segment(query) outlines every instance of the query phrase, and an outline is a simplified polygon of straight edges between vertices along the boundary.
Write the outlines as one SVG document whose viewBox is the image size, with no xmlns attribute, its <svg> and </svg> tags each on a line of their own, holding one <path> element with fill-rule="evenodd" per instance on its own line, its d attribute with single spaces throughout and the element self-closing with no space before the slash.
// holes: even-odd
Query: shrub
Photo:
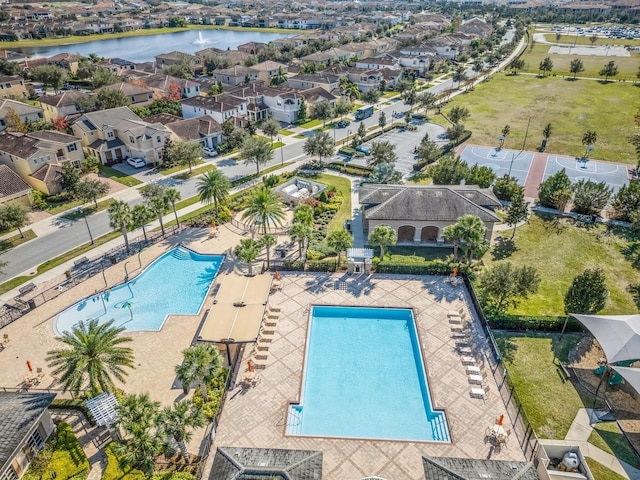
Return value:
<svg viewBox="0 0 640 480">
<path fill-rule="evenodd" d="M 218 216 L 212 209 L 206 212 L 205 212 L 190 220 L 190 226 L 197 228 L 204 228 L 210 226 L 214 220 L 218 226 L 219 225 L 229 222 L 231 218 L 231 212 L 228 207 L 224 206 L 219 208 Z"/>
<path fill-rule="evenodd" d="M 393 263 L 379 262 L 376 267 L 376 273 L 403 274 L 432 275 L 447 275 L 451 274 L 455 265 L 441 261 L 435 260 L 424 264 L 397 264 Z"/>
<path fill-rule="evenodd" d="M 194 391 L 193 398 L 193 404 L 197 407 L 201 408 L 204 415 L 208 420 L 213 420 L 217 414 L 220 408 L 225 387 L 227 376 L 229 371 L 225 368 L 221 368 L 211 380 L 207 387 L 207 402 L 203 401 L 201 390 L 198 388 Z"/>
<path fill-rule="evenodd" d="M 322 256 L 319 252 L 316 251 L 311 249 L 307 249 L 306 254 L 307 261 L 308 260 L 318 260 L 323 257 Z"/>
<path fill-rule="evenodd" d="M 194 480 L 195 477 L 190 473 L 184 472 L 158 472 L 151 475 L 151 480 Z"/>
<path fill-rule="evenodd" d="M 112 442 L 106 446 L 105 451 L 107 459 L 107 464 L 103 473 L 102 480 L 120 480 L 124 479 L 129 480 L 145 480 L 145 476 L 142 471 L 129 467 L 121 467 L 119 459 L 116 455 L 113 450 L 116 443 Z"/>
<path fill-rule="evenodd" d="M 47 207 L 47 203 L 45 199 L 45 194 L 42 192 L 37 190 L 33 190 L 32 193 L 33 204 L 34 208 L 40 209 L 44 209 Z"/>
<path fill-rule="evenodd" d="M 335 260 L 329 261 L 308 261 L 306 264 L 306 271 L 321 271 L 332 272 L 336 271 L 336 266 L 337 264 Z"/>
</svg>

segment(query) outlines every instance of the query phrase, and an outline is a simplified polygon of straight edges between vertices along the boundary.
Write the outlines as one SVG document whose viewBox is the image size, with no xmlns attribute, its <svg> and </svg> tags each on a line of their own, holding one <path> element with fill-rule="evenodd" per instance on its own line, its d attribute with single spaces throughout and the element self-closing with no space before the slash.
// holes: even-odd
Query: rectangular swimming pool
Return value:
<svg viewBox="0 0 640 480">
<path fill-rule="evenodd" d="M 450 436 L 445 414 L 442 410 L 433 410 L 412 309 L 314 306 L 311 310 L 300 404 L 290 404 L 287 421 L 287 435 L 450 442 Z"/>
</svg>

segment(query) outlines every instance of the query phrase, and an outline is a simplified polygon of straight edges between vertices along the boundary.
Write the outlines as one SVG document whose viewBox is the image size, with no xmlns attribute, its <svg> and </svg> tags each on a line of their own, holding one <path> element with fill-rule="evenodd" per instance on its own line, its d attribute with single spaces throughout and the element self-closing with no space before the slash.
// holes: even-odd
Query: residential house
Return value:
<svg viewBox="0 0 640 480">
<path fill-rule="evenodd" d="M 9 98 L 13 99 L 20 98 L 26 98 L 28 95 L 27 90 L 22 77 L 17 75 L 15 76 L 0 76 L 0 98 Z"/>
<path fill-rule="evenodd" d="M 485 224 L 487 241 L 491 238 L 494 224 L 500 222 L 499 217 L 491 210 L 500 206 L 500 203 L 490 189 L 482 189 L 476 186 L 418 186 L 363 184 L 359 191 L 359 202 L 362 206 L 364 232 L 368 237 L 377 225 L 389 225 L 397 232 L 397 244 L 444 244 L 443 232 L 444 228 L 457 222 L 460 217 L 468 214 L 478 216 Z"/>
<path fill-rule="evenodd" d="M 456 32 L 468 34 L 478 38 L 484 39 L 489 38 L 494 28 L 484 20 L 478 17 L 473 18 L 463 22 L 456 30 Z"/>
<path fill-rule="evenodd" d="M 371 58 L 373 57 L 364 58 L 355 62 L 355 67 L 368 70 L 384 69 L 395 70 L 399 70 L 400 68 L 399 62 L 394 58 L 383 56 L 385 57 L 379 57 Z"/>
<path fill-rule="evenodd" d="M 303 64 L 313 64 L 317 66 L 327 66 L 331 64 L 350 59 L 352 56 L 351 52 L 338 48 L 332 48 L 321 52 L 317 52 L 304 56 L 300 59 Z"/>
<path fill-rule="evenodd" d="M 0 424 L 0 437 L 2 441 L 0 445 L 0 478 L 4 480 L 18 480 L 24 473 L 35 456 L 43 447 L 46 441 L 55 429 L 55 425 L 48 410 L 56 395 L 49 393 L 0 392 L 0 416 L 2 420 Z"/>
<path fill-rule="evenodd" d="M 267 47 L 267 44 L 258 42 L 251 41 L 247 43 L 239 45 L 236 48 L 238 51 L 249 55 L 257 55 L 259 52 Z"/>
<path fill-rule="evenodd" d="M 52 122 L 58 118 L 61 117 L 67 120 L 71 120 L 76 117 L 81 113 L 77 107 L 77 101 L 88 96 L 90 94 L 75 90 L 64 91 L 56 95 L 43 95 L 38 98 L 38 102 L 43 110 L 44 118 L 47 122 Z"/>
<path fill-rule="evenodd" d="M 112 58 L 110 59 L 106 59 L 96 64 L 97 68 L 98 67 L 104 68 L 108 70 L 113 74 L 119 76 L 124 75 L 128 72 L 136 69 L 135 63 L 130 61 L 119 58 Z"/>
<path fill-rule="evenodd" d="M 80 138 L 86 154 L 97 157 L 103 164 L 109 165 L 122 162 L 125 158 L 132 157 L 144 158 L 148 163 L 159 163 L 166 138 L 170 136 L 170 131 L 161 124 L 147 122 L 136 115 L 127 106 L 110 109 L 83 114 L 72 126 L 74 134 Z"/>
<path fill-rule="evenodd" d="M 304 90 L 312 88 L 320 87 L 324 89 L 328 92 L 332 92 L 338 89 L 340 77 L 332 73 L 318 72 L 320 73 L 307 74 L 303 73 L 289 78 L 287 83 L 290 87 Z"/>
<path fill-rule="evenodd" d="M 166 126 L 172 132 L 171 139 L 176 140 L 191 141 L 200 143 L 203 147 L 214 148 L 223 141 L 223 132 L 220 124 L 207 115 L 187 119 L 183 119 L 174 115 L 163 113 L 147 118 L 147 121 L 154 123 L 160 123 Z"/>
<path fill-rule="evenodd" d="M 236 97 L 245 99 L 248 103 L 248 114 L 251 121 L 255 120 L 257 115 L 261 115 L 263 118 L 272 117 L 281 122 L 289 124 L 297 120 L 301 101 L 304 97 L 301 93 L 293 89 L 286 87 L 272 87 L 254 83 L 248 86 L 244 86 L 231 89 L 228 93 Z"/>
<path fill-rule="evenodd" d="M 116 90 L 121 92 L 125 96 L 131 100 L 131 106 L 145 106 L 151 104 L 153 101 L 153 90 L 132 83 L 124 82 L 114 83 L 116 84 L 107 85 L 93 91 L 97 94 L 105 90 Z"/>
<path fill-rule="evenodd" d="M 300 93 L 305 99 L 306 104 L 307 104 L 311 111 L 313 111 L 314 107 L 318 104 L 325 102 L 336 103 L 337 97 L 332 94 L 321 87 L 312 88 L 300 91 Z"/>
<path fill-rule="evenodd" d="M 29 185 L 34 189 L 41 191 L 47 194 L 53 194 L 61 191 L 61 186 L 56 175 L 56 169 L 51 166 L 60 167 L 62 163 L 69 162 L 79 168 L 84 158 L 80 139 L 70 135 L 55 131 L 44 130 L 26 134 L 6 132 L 0 135 L 0 163 L 8 166 L 14 171 Z"/>
<path fill-rule="evenodd" d="M 8 166 L 0 163 L 0 205 L 13 204 L 24 205 L 22 206 L 31 207 L 31 194 L 32 188 L 15 172 Z"/>
<path fill-rule="evenodd" d="M 159 68 L 163 69 L 169 66 L 176 65 L 186 61 L 190 62 L 195 71 L 202 68 L 202 58 L 197 56 L 182 52 L 174 51 L 169 53 L 165 54 L 156 55 L 155 60 L 156 64 Z"/>
<path fill-rule="evenodd" d="M 190 98 L 195 96 L 199 96 L 201 91 L 202 91 L 200 83 L 192 80 L 187 80 L 159 73 L 149 76 L 141 77 L 135 81 L 139 84 L 143 84 L 152 89 L 155 97 L 162 98 L 167 98 L 172 96 L 171 85 L 177 85 L 180 90 L 182 98 Z"/>
<path fill-rule="evenodd" d="M 507 460 L 480 459 L 445 457 L 434 457 L 422 456 L 425 476 L 425 480 L 443 480 L 447 479 L 468 480 L 486 479 L 495 480 L 539 480 L 546 477 L 539 476 L 534 463 L 530 462 Z M 565 474 L 556 478 L 567 478 L 586 479 L 581 475 L 577 475 L 566 472 L 559 472 Z"/>
<path fill-rule="evenodd" d="M 59 67 L 69 71 L 74 74 L 76 74 L 82 57 L 77 54 L 61 53 L 47 58 L 46 61 L 47 64 Z"/>
<path fill-rule="evenodd" d="M 282 70 L 286 75 L 288 72 L 288 65 L 281 63 L 268 60 L 252 66 L 251 69 L 258 71 L 258 79 L 262 81 L 267 85 L 270 85 L 272 77 L 276 76 Z"/>
<path fill-rule="evenodd" d="M 198 117 L 204 115 L 209 115 L 216 121 L 221 124 L 230 119 L 236 117 L 243 117 L 247 116 L 247 111 L 248 101 L 231 95 L 222 94 L 209 97 L 202 97 L 202 96 L 186 99 L 182 101 L 182 114 L 184 118 L 189 118 Z"/>
<path fill-rule="evenodd" d="M 15 112 L 19 117 L 22 123 L 28 122 L 34 122 L 43 118 L 43 109 L 36 107 L 17 101 L 9 99 L 0 100 L 0 131 L 4 130 L 7 126 L 8 116 L 11 111 Z"/>
<path fill-rule="evenodd" d="M 349 78 L 358 88 L 362 93 L 366 93 L 372 90 L 381 89 L 382 84 L 387 88 L 396 84 L 402 75 L 402 70 L 393 70 L 384 68 L 386 69 L 372 70 L 363 70 L 349 74 Z"/>
<path fill-rule="evenodd" d="M 245 83 L 258 80 L 259 76 L 259 71 L 250 67 L 246 67 L 237 65 L 227 69 L 217 69 L 213 71 L 211 76 L 213 80 L 227 85 L 236 86 Z"/>
</svg>

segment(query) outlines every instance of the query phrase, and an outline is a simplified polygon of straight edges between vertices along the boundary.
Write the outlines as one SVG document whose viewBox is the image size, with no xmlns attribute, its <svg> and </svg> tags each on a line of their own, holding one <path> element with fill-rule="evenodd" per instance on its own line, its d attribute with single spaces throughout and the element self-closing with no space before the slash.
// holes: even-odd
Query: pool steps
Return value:
<svg viewBox="0 0 640 480">
<path fill-rule="evenodd" d="M 446 427 L 445 418 L 443 414 L 433 417 L 429 422 L 431 426 L 433 439 L 435 441 L 450 441 L 450 437 Z"/>
<path fill-rule="evenodd" d="M 287 434 L 292 435 L 300 435 L 301 431 L 303 412 L 302 408 L 298 405 L 290 405 L 288 411 L 287 419 L 286 424 L 286 430 Z"/>
<path fill-rule="evenodd" d="M 170 255 L 179 260 L 191 260 L 191 256 L 189 251 L 188 250 L 181 247 L 174 249 L 174 251 Z"/>
</svg>

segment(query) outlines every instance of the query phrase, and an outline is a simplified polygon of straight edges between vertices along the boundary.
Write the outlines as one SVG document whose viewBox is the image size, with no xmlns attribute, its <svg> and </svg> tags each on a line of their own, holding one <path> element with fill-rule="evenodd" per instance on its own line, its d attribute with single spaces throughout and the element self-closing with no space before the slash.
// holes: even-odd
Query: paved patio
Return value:
<svg viewBox="0 0 640 480">
<path fill-rule="evenodd" d="M 421 455 L 510 460 L 525 460 L 513 434 L 504 448 L 496 449 L 485 441 L 485 429 L 494 423 L 497 417 L 506 412 L 486 362 L 481 368 L 489 373 L 490 392 L 486 400 L 471 397 L 468 378 L 447 318 L 447 311 L 463 307 L 469 316 L 469 299 L 462 283 L 454 286 L 446 282 L 444 277 L 422 276 L 399 277 L 390 275 L 356 276 L 337 274 L 281 273 L 282 289 L 270 297 L 269 305 L 281 309 L 267 358 L 266 369 L 258 371 L 254 387 L 238 386 L 228 394 L 215 439 L 215 446 L 228 446 L 266 448 L 285 448 L 324 451 L 323 477 L 335 480 L 360 478 L 375 475 L 387 478 L 424 479 Z M 436 407 L 446 409 L 453 441 L 449 444 L 320 438 L 285 436 L 287 404 L 299 397 L 309 306 L 313 304 L 412 307 L 417 314 L 422 351 L 425 358 L 432 397 Z M 471 327 L 473 355 L 479 359 L 484 359 L 490 350 L 478 322 L 475 318 Z M 243 370 L 254 353 L 250 346 L 244 351 Z M 237 375 L 241 378 L 246 372 L 242 371 Z"/>
</svg>

